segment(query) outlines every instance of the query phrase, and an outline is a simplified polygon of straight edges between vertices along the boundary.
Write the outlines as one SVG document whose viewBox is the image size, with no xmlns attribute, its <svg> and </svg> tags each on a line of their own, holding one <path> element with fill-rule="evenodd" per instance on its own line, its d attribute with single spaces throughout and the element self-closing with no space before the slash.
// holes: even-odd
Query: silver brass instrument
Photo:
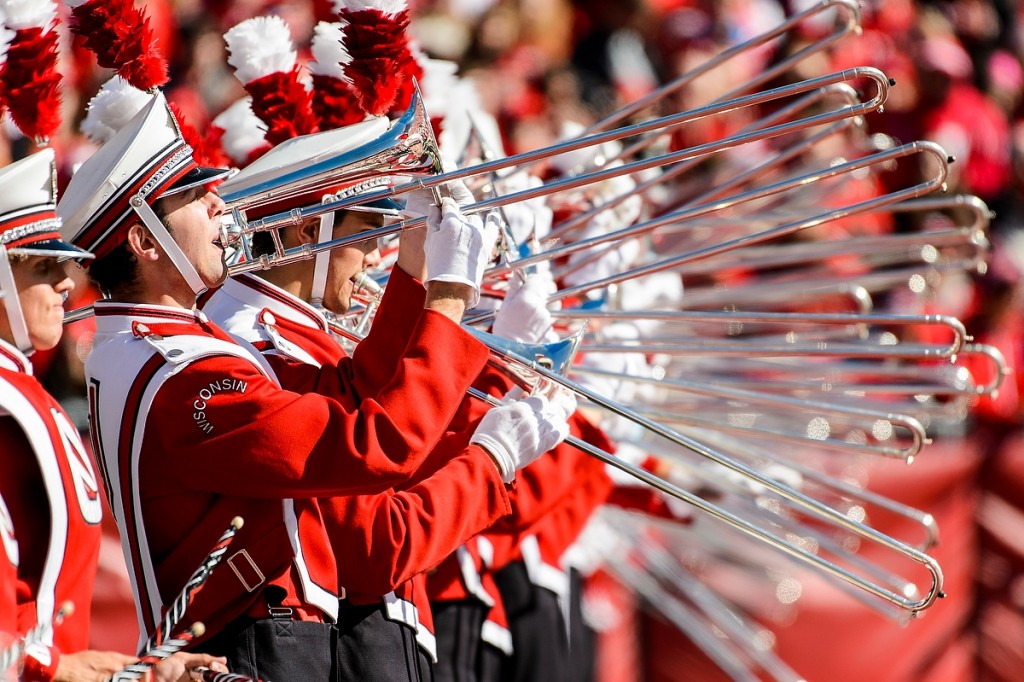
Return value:
<svg viewBox="0 0 1024 682">
<path fill-rule="evenodd" d="M 286 181 L 256 185 L 238 193 L 232 192 L 230 180 L 223 185 L 222 196 L 235 216 L 241 246 L 238 256 L 230 266 L 233 273 L 262 269 L 311 257 L 319 252 L 396 233 L 403 229 L 422 226 L 425 219 L 418 218 L 316 245 L 285 250 L 278 241 L 275 255 L 253 258 L 246 238 L 257 231 L 271 231 L 357 203 L 393 197 L 417 189 L 432 189 L 447 182 L 518 166 L 531 161 L 654 130 L 662 129 L 719 113 L 799 95 L 839 83 L 866 79 L 876 86 L 876 95 L 868 101 L 734 136 L 718 141 L 561 180 L 536 188 L 496 197 L 463 208 L 463 213 L 477 213 L 508 204 L 576 188 L 622 175 L 702 156 L 750 142 L 869 113 L 882 106 L 891 83 L 879 70 L 865 67 L 851 69 L 614 130 L 458 170 L 417 178 L 408 183 L 347 198 L 328 204 L 317 204 L 251 221 L 246 220 L 245 210 L 294 193 L 331 185 L 349 177 L 345 164 L 354 156 L 363 155 L 369 150 L 394 146 L 400 150 L 389 168 L 389 173 L 397 175 L 426 172 L 437 159 L 436 148 L 425 142 L 429 132 L 420 100 L 415 97 L 409 111 L 377 141 L 322 163 L 289 177 Z M 424 154 L 408 153 L 402 146 L 407 139 L 416 141 L 415 149 Z M 364 163 L 357 163 L 356 175 L 367 172 Z M 383 163 L 381 157 L 376 157 L 376 163 Z"/>
<path fill-rule="evenodd" d="M 735 197 L 730 201 L 719 201 L 671 213 L 642 223 L 545 251 L 489 270 L 494 274 L 533 264 L 540 261 L 563 256 L 600 245 L 649 232 L 663 226 L 696 219 L 736 204 L 809 184 L 827 177 L 834 177 L 903 157 L 920 154 L 932 157 L 936 161 L 937 173 L 920 184 L 846 206 L 828 210 L 747 235 L 731 239 L 661 261 L 643 266 L 601 281 L 561 290 L 554 300 L 573 296 L 625 280 L 660 271 L 734 250 L 758 244 L 833 220 L 874 210 L 929 193 L 943 187 L 948 171 L 948 164 L 951 160 L 942 148 L 932 142 L 916 142 L 900 147 L 744 193 Z"/>
<path fill-rule="evenodd" d="M 772 532 L 643 469 L 622 460 L 590 444 L 570 436 L 565 442 L 671 496 L 684 501 L 741 531 L 765 542 L 771 546 L 840 580 L 914 613 L 928 607 L 941 595 L 942 573 L 937 563 L 923 552 L 891 538 L 787 486 L 712 448 L 556 374 L 529 360 L 504 349 L 497 343 L 487 342 L 492 354 L 529 370 L 545 381 L 561 386 L 582 398 L 642 427 L 646 432 L 707 459 L 770 491 L 807 514 L 894 551 L 901 556 L 924 567 L 931 577 L 931 585 L 921 593 L 920 598 L 879 584 L 871 578 L 859 575 L 779 536 Z"/>
<path fill-rule="evenodd" d="M 564 378 L 559 372 L 565 371 L 579 341 L 579 336 L 548 346 L 534 346 L 512 342 L 474 330 L 474 335 L 489 347 L 492 356 L 491 364 L 511 375 L 516 381 L 530 383 L 540 380 L 562 386 L 588 401 L 639 425 L 668 443 L 686 448 L 772 491 L 801 510 L 863 538 L 874 541 L 925 567 L 932 577 L 932 584 L 920 598 L 880 585 L 873 579 L 858 575 L 778 536 L 672 483 L 570 435 L 566 443 L 673 497 L 689 503 L 736 528 L 761 540 L 778 549 L 831 575 L 913 613 L 928 607 L 941 594 L 941 570 L 935 562 L 921 551 L 878 532 L 756 471 L 743 463 L 728 457 L 625 406 L 610 400 Z M 498 400 L 471 388 L 470 395 L 493 405 L 498 404 Z M 357 342 L 361 336 L 343 328 L 337 328 L 335 333 Z"/>
</svg>

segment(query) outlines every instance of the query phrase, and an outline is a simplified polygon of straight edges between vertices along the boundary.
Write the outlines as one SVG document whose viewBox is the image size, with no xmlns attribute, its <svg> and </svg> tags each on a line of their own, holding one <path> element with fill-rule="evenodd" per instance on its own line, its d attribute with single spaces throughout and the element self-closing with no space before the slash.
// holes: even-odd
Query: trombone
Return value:
<svg viewBox="0 0 1024 682">
<path fill-rule="evenodd" d="M 813 566 L 836 578 L 914 613 L 930 606 L 941 595 L 942 572 L 935 560 L 918 550 L 891 538 L 795 490 L 708 446 L 669 428 L 559 375 L 530 360 L 505 349 L 495 342 L 488 342 L 493 357 L 534 374 L 542 381 L 557 385 L 624 419 L 643 427 L 646 431 L 715 463 L 736 474 L 771 491 L 808 514 L 845 529 L 853 534 L 873 541 L 924 567 L 931 576 L 931 585 L 918 600 L 885 587 L 868 578 L 860 576 L 730 512 L 641 468 L 619 459 L 595 446 L 570 436 L 565 442 L 671 496 L 686 502 L 739 530 L 763 541 L 786 554 Z"/>
<path fill-rule="evenodd" d="M 557 385 L 615 415 L 640 426 L 647 432 L 699 455 L 772 492 L 808 514 L 835 525 L 863 538 L 869 539 L 924 567 L 931 576 L 932 584 L 922 597 L 916 599 L 906 593 L 880 585 L 875 580 L 859 575 L 744 519 L 729 511 L 644 469 L 618 458 L 604 450 L 571 435 L 564 441 L 569 445 L 670 496 L 688 503 L 739 530 L 765 542 L 788 555 L 813 566 L 829 575 L 914 613 L 929 607 L 941 594 L 942 572 L 935 560 L 918 550 L 847 517 L 843 514 L 697 441 L 562 376 L 578 346 L 580 335 L 559 342 L 552 347 L 511 342 L 473 329 L 474 335 L 490 348 L 490 364 L 520 383 L 530 383 L 527 377 L 549 385 Z M 500 404 L 497 399 L 471 387 L 470 395 L 493 406 Z M 358 343 L 360 336 L 345 328 L 334 328 L 335 333 Z"/>
<path fill-rule="evenodd" d="M 969 224 L 905 234 L 853 237 L 848 239 L 816 242 L 810 241 L 766 247 L 751 247 L 731 256 L 726 264 L 715 258 L 675 268 L 681 274 L 707 274 L 724 266 L 750 268 L 777 268 L 803 262 L 816 262 L 830 257 L 851 255 L 869 258 L 868 263 L 885 265 L 906 260 L 937 261 L 942 249 L 966 250 L 983 262 L 989 246 L 986 234 L 992 213 L 979 197 L 967 195 L 920 197 L 883 207 L 886 212 L 902 214 L 950 212 L 971 214 Z M 774 211 L 764 214 L 701 221 L 701 228 L 710 231 L 734 228 L 753 220 L 766 224 L 770 218 L 776 222 L 801 216 Z M 692 231 L 693 226 L 685 222 L 675 225 L 668 225 L 659 230 L 660 236 Z M 876 213 L 876 209 L 867 211 L 865 215 Z"/>
<path fill-rule="evenodd" d="M 594 544 L 611 572 L 642 596 L 647 603 L 694 642 L 733 680 L 755 682 L 764 678 L 757 674 L 760 669 L 771 676 L 767 679 L 795 682 L 802 679 L 774 654 L 767 645 L 771 640 L 771 633 L 732 607 L 659 546 L 633 531 L 625 514 L 605 512 L 602 516 L 602 544 Z"/>
<path fill-rule="evenodd" d="M 872 509 L 882 510 L 891 515 L 901 518 L 912 525 L 919 527 L 921 538 L 915 542 L 907 540 L 907 544 L 925 552 L 936 546 L 939 540 L 939 528 L 933 516 L 928 513 L 895 501 L 882 495 L 827 474 L 800 461 L 794 456 L 781 455 L 774 451 L 769 451 L 764 447 L 745 441 L 741 443 L 737 440 L 724 435 L 717 435 L 717 445 L 722 448 L 734 447 L 736 452 L 745 454 L 749 460 L 776 462 L 796 473 L 803 483 L 810 481 L 819 487 L 830 491 L 848 506 L 846 513 L 852 515 L 853 504 L 861 509 L 857 516 L 867 516 Z"/>
<path fill-rule="evenodd" d="M 776 407 L 788 416 L 787 411 L 813 412 L 817 416 L 805 429 L 805 436 L 737 423 L 724 424 L 694 415 L 695 410 L 677 409 L 681 406 L 673 403 L 658 410 L 635 407 L 638 413 L 664 424 L 676 424 L 737 433 L 761 439 L 809 445 L 816 447 L 860 453 L 870 452 L 900 459 L 909 464 L 929 441 L 924 427 L 919 420 L 910 415 L 892 411 L 789 397 L 752 390 L 678 379 L 636 377 L 630 375 L 628 382 L 653 385 L 663 390 L 684 392 L 704 398 L 715 398 L 737 407 L 732 408 L 738 412 L 752 405 L 765 405 Z M 833 427 L 825 416 L 848 420 L 860 419 L 868 422 L 867 431 L 878 433 L 882 442 L 898 438 L 900 433 L 909 434 L 910 442 L 902 447 L 872 446 L 855 442 L 845 442 L 830 437 Z M 622 376 L 610 372 L 573 367 L 572 374 L 618 379 Z"/>
<path fill-rule="evenodd" d="M 702 196 L 690 201 L 691 205 L 703 200 L 709 200 L 723 195 L 731 188 L 736 187 L 799 155 L 827 137 L 863 124 L 863 117 L 853 117 L 839 120 L 752 168 L 726 180 Z M 567 233 L 585 225 L 599 213 L 621 203 L 635 194 L 643 195 L 650 190 L 695 167 L 702 158 L 698 157 L 675 165 L 656 176 L 640 182 L 634 190 L 605 200 L 589 209 L 571 217 L 555 226 L 546 238 L 550 240 L 560 239 Z M 847 83 L 836 83 L 822 88 L 741 129 L 740 133 L 749 133 L 785 120 L 794 113 L 833 97 L 846 102 L 848 107 L 859 101 L 856 90 Z"/>
<path fill-rule="evenodd" d="M 574 296 L 628 279 L 656 272 L 791 234 L 829 221 L 875 210 L 909 198 L 915 198 L 943 187 L 948 173 L 948 165 L 952 160 L 940 146 L 932 142 L 918 141 L 853 161 L 847 162 L 737 195 L 730 200 L 718 201 L 674 212 L 642 223 L 539 253 L 490 269 L 487 274 L 499 274 L 625 238 L 639 235 L 663 226 L 693 220 L 740 203 L 801 187 L 826 178 L 833 178 L 897 159 L 918 154 L 932 157 L 937 163 L 937 174 L 922 183 L 849 205 L 824 211 L 767 229 L 728 240 L 593 282 L 562 290 L 554 300 Z"/>
<path fill-rule="evenodd" d="M 759 324 L 768 324 L 781 327 L 786 336 L 776 344 L 759 344 L 740 341 L 712 342 L 696 339 L 691 342 L 674 339 L 670 342 L 648 336 L 643 339 L 643 347 L 634 342 L 587 344 L 587 352 L 633 352 L 725 355 L 734 354 L 755 354 L 765 357 L 819 356 L 946 359 L 954 357 L 970 339 L 962 322 L 948 315 L 922 315 L 756 312 L 733 311 L 729 312 L 681 311 L 610 311 L 579 309 L 552 310 L 552 317 L 568 320 L 596 320 L 635 321 L 646 320 L 668 323 L 688 322 L 694 324 L 715 322 L 730 325 L 729 339 L 737 337 L 736 330 Z M 796 332 L 797 325 L 838 325 L 840 329 L 855 329 L 862 340 L 867 338 L 867 325 L 891 327 L 940 327 L 949 332 L 951 338 L 948 344 L 875 344 L 837 343 L 813 337 L 808 332 Z M 801 344 L 800 338 L 810 336 L 809 343 Z"/>
<path fill-rule="evenodd" d="M 891 81 L 875 68 L 865 67 L 847 70 L 610 131 L 567 141 L 545 148 L 421 178 L 390 188 L 369 192 L 327 204 L 310 205 L 248 222 L 244 212 L 290 194 L 316 191 L 344 181 L 355 181 L 382 173 L 395 174 L 423 173 L 437 170 L 439 154 L 419 98 L 415 98 L 409 110 L 380 138 L 335 158 L 320 159 L 279 182 L 257 183 L 245 187 L 228 180 L 221 188 L 221 195 L 233 214 L 237 234 L 222 234 L 222 241 L 237 243 L 236 259 L 230 266 L 233 273 L 262 269 L 310 257 L 323 251 L 421 226 L 426 220 L 418 218 L 332 241 L 285 250 L 277 241 L 275 255 L 255 258 L 247 241 L 251 233 L 286 227 L 358 203 L 393 197 L 417 189 L 432 189 L 451 181 L 486 174 L 570 151 L 679 124 L 720 113 L 810 92 L 822 87 L 865 78 L 876 85 L 876 95 L 868 101 L 690 148 L 568 178 L 538 187 L 481 201 L 463 208 L 463 213 L 477 213 L 508 204 L 559 192 L 723 150 L 747 143 L 847 118 L 859 116 L 877 110 L 885 100 Z"/>
</svg>

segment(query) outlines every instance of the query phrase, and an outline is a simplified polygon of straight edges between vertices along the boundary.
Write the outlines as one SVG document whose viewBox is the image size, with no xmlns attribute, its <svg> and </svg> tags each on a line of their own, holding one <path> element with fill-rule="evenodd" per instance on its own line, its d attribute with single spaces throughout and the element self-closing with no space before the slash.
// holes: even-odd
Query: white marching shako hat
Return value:
<svg viewBox="0 0 1024 682">
<path fill-rule="evenodd" d="M 91 254 L 63 241 L 60 234 L 61 222 L 56 210 L 56 169 L 54 152 L 50 147 L 0 169 L 0 244 L 8 253 L 26 255 L 51 256 L 64 259 L 92 258 Z"/>
<path fill-rule="evenodd" d="M 77 170 L 56 209 L 63 221 L 62 233 L 67 240 L 79 247 L 93 252 L 98 259 L 108 254 L 126 238 L 126 230 L 134 222 L 133 213 L 138 214 L 152 231 L 151 221 L 146 219 L 152 212 L 149 208 L 153 201 L 225 177 L 230 170 L 200 167 L 193 159 L 192 150 L 182 138 L 178 124 L 162 93 L 157 92 L 146 106 L 127 124 L 105 143 Z"/>
<path fill-rule="evenodd" d="M 294 193 L 287 193 L 287 184 L 308 178 L 310 168 L 318 164 L 328 167 L 343 164 L 348 157 L 355 161 L 361 158 L 361 148 L 366 147 L 386 133 L 391 125 L 387 117 L 374 117 L 349 126 L 292 138 L 277 145 L 220 185 L 217 192 L 227 204 L 251 193 L 258 187 L 268 185 L 281 189 L 282 198 L 246 211 L 250 219 L 287 211 L 293 208 L 330 199 L 342 199 L 391 187 L 391 179 L 386 174 L 354 181 L 341 182 L 323 189 Z M 402 207 L 387 198 L 363 204 L 346 206 L 344 210 L 369 210 L 396 216 Z"/>
<path fill-rule="evenodd" d="M 33 349 L 29 331 L 19 300 L 17 284 L 8 254 L 53 257 L 60 259 L 74 259 L 91 258 L 91 254 L 62 241 L 60 232 L 61 222 L 56 210 L 56 173 L 54 151 L 48 148 L 0 169 L 0 296 L 14 343 L 23 353 L 31 353 Z"/>
</svg>

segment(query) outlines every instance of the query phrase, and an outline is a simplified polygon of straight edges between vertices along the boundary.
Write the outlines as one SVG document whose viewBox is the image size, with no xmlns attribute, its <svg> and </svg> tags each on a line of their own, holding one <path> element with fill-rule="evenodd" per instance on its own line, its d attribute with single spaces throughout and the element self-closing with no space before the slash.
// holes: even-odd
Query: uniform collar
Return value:
<svg viewBox="0 0 1024 682">
<path fill-rule="evenodd" d="M 31 363 L 25 354 L 12 345 L 1 339 L 0 340 L 0 368 L 29 375 L 33 375 L 33 369 Z"/>
<path fill-rule="evenodd" d="M 328 327 L 326 320 L 320 311 L 288 292 L 258 277 L 245 273 L 228 278 L 219 293 L 230 296 L 245 305 L 250 306 L 258 310 L 267 309 L 276 316 L 307 327 L 327 331 Z"/>
<path fill-rule="evenodd" d="M 201 311 L 186 309 L 178 307 L 109 301 L 97 301 L 94 305 L 97 333 L 131 332 L 134 324 L 138 323 L 155 325 L 160 324 L 179 324 L 200 326 L 204 327 L 209 325 L 208 319 Z"/>
</svg>

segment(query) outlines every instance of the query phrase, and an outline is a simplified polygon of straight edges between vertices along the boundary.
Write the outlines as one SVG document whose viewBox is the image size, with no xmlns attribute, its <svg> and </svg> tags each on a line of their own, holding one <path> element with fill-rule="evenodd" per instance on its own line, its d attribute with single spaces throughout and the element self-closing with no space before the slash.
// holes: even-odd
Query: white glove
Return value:
<svg viewBox="0 0 1024 682">
<path fill-rule="evenodd" d="M 630 443 L 622 443 L 616 442 L 616 449 L 614 454 L 616 458 L 639 468 L 649 456 L 647 451 Z M 630 474 L 615 466 L 606 463 L 605 468 L 609 477 L 616 486 L 625 487 L 644 485 L 641 481 Z M 602 428 L 604 425 L 604 420 L 602 420 Z"/>
<path fill-rule="evenodd" d="M 427 189 L 417 189 L 408 194 L 403 211 L 404 216 L 411 218 L 423 217 L 429 215 L 431 208 L 435 206 L 434 201 L 434 196 L 431 190 Z"/>
<path fill-rule="evenodd" d="M 427 275 L 426 282 L 437 281 L 462 283 L 474 288 L 475 294 L 468 307 L 474 307 L 479 300 L 480 282 L 492 252 L 497 235 L 497 227 L 493 220 L 482 221 L 479 216 L 463 216 L 455 200 L 446 197 L 442 200 L 440 209 L 435 206 L 431 207 L 427 222 L 427 234 L 424 247 Z"/>
<path fill-rule="evenodd" d="M 700 489 L 702 483 L 699 477 L 690 472 L 687 468 L 677 464 L 669 467 L 666 477 L 668 481 L 677 487 L 689 492 L 694 492 Z M 688 503 L 672 495 L 661 493 L 671 513 L 681 521 L 693 521 L 695 507 Z"/>
<path fill-rule="evenodd" d="M 510 281 L 508 292 L 496 316 L 492 329 L 495 335 L 508 339 L 525 343 L 537 343 L 543 340 L 552 325 L 552 317 L 547 307 L 547 298 L 557 290 L 549 270 L 528 274 L 524 283 L 520 277 L 514 275 Z"/>
<path fill-rule="evenodd" d="M 460 207 L 467 206 L 476 202 L 475 198 L 463 181 L 459 180 L 447 182 L 445 185 L 450 195 Z"/>
<path fill-rule="evenodd" d="M 620 296 L 624 310 L 645 310 L 671 308 L 679 308 L 684 298 L 683 281 L 679 274 L 674 272 L 658 272 L 645 276 L 626 280 L 620 283 Z"/>
<path fill-rule="evenodd" d="M 469 441 L 488 450 L 494 459 L 504 482 L 510 483 L 514 480 L 516 471 L 528 465 L 563 441 L 569 433 L 567 418 L 575 409 L 575 397 L 563 391 L 558 391 L 551 400 L 542 395 L 535 395 L 491 409 L 484 417 Z"/>
<path fill-rule="evenodd" d="M 403 212 L 409 218 L 429 216 L 431 209 L 436 207 L 434 200 L 434 192 L 429 189 L 416 189 L 409 193 Z M 475 203 L 475 199 L 466 185 L 460 180 L 454 180 L 444 185 L 448 193 L 460 207 Z"/>
</svg>

